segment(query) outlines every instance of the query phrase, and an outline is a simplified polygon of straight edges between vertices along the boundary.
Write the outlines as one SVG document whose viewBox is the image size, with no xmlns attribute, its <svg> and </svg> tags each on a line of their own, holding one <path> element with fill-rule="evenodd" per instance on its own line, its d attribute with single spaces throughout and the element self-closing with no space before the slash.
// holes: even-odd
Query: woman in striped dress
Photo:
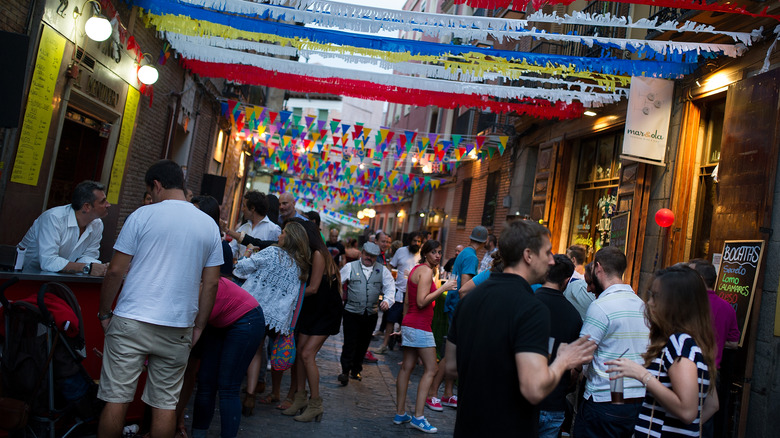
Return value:
<svg viewBox="0 0 780 438">
<path fill-rule="evenodd" d="M 645 399 L 635 429 L 637 437 L 699 437 L 701 432 L 701 426 L 718 408 L 717 392 L 710 390 L 710 382 L 715 380 L 715 342 L 711 323 L 710 308 L 705 285 L 698 273 L 686 266 L 668 268 L 657 273 L 648 292 L 646 315 L 650 328 L 650 344 L 644 356 L 645 367 L 625 358 L 606 362 L 611 368 L 609 372 L 618 371 L 616 378 L 628 377 L 638 380 L 647 388 Z"/>
</svg>

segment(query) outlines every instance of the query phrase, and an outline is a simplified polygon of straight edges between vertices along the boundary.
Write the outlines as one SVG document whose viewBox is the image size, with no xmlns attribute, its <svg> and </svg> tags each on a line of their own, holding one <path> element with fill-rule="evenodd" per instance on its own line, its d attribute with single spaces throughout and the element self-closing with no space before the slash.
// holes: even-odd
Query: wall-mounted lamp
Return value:
<svg viewBox="0 0 780 438">
<path fill-rule="evenodd" d="M 400 210 L 397 214 L 398 219 L 399 218 L 403 218 L 405 215 L 405 214 L 404 210 Z"/>
<path fill-rule="evenodd" d="M 100 42 L 104 41 L 110 37 L 113 30 L 110 22 L 101 12 L 101 5 L 95 0 L 87 0 L 82 6 L 81 10 L 77 7 L 75 7 L 73 13 L 74 19 L 78 19 L 82 14 L 87 4 L 92 3 L 93 5 L 93 15 L 89 18 L 85 24 L 85 32 L 89 38 L 96 42 Z"/>
<path fill-rule="evenodd" d="M 137 75 L 139 82 L 145 85 L 153 85 L 157 81 L 159 77 L 159 73 L 155 67 L 150 64 L 149 59 L 151 55 L 146 53 L 143 54 L 139 64 L 146 60 L 147 63 L 145 65 L 141 65 L 138 70 Z"/>
</svg>

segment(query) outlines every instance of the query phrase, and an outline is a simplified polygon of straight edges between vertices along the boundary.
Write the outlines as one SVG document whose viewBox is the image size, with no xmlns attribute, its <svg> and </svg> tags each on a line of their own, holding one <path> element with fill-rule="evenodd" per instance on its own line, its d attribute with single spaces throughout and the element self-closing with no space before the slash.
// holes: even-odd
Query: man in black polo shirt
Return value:
<svg viewBox="0 0 780 438">
<path fill-rule="evenodd" d="M 538 431 L 539 403 L 556 387 L 561 377 L 567 370 L 590 361 L 596 344 L 584 337 L 571 344 L 561 344 L 555 361 L 548 365 L 548 342 L 550 335 L 550 316 L 546 306 L 534 297 L 529 283 L 538 283 L 544 280 L 553 261 L 549 232 L 546 228 L 532 221 L 516 221 L 507 225 L 499 238 L 499 251 L 506 265 L 503 273 L 492 273 L 490 279 L 478 286 L 462 299 L 455 312 L 446 345 L 446 372 L 459 378 L 459 402 L 454 436 L 508 436 L 536 437 Z"/>
<path fill-rule="evenodd" d="M 558 346 L 562 343 L 570 343 L 577 340 L 582 326 L 582 320 L 578 311 L 562 294 L 574 271 L 574 264 L 570 258 L 562 254 L 555 254 L 554 259 L 555 264 L 550 268 L 546 280 L 536 292 L 536 297 L 548 308 L 551 318 L 556 323 L 551 325 L 550 337 L 554 339 L 550 362 L 556 359 Z M 566 407 L 566 395 L 572 380 L 570 373 L 565 373 L 556 387 L 539 405 L 540 410 L 539 433 L 539 438 L 557 438 L 564 419 Z"/>
</svg>

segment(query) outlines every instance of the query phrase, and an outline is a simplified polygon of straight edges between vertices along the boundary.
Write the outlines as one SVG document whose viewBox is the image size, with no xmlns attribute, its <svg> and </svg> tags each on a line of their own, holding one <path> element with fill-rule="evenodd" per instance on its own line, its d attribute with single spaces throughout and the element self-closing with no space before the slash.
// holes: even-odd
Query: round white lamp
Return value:
<svg viewBox="0 0 780 438">
<path fill-rule="evenodd" d="M 152 66 L 147 64 L 140 67 L 137 74 L 139 80 L 142 84 L 149 85 L 153 85 L 157 81 L 159 77 L 159 73 L 156 68 Z"/>
</svg>

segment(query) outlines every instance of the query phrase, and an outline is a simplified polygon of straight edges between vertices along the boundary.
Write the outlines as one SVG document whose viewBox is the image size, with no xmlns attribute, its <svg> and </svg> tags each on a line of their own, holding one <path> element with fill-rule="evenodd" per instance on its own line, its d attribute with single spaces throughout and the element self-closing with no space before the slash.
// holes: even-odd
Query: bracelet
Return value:
<svg viewBox="0 0 780 438">
<path fill-rule="evenodd" d="M 646 372 L 648 373 L 642 378 L 641 382 L 646 388 L 648 381 L 652 378 L 652 374 L 650 372 Z"/>
</svg>

